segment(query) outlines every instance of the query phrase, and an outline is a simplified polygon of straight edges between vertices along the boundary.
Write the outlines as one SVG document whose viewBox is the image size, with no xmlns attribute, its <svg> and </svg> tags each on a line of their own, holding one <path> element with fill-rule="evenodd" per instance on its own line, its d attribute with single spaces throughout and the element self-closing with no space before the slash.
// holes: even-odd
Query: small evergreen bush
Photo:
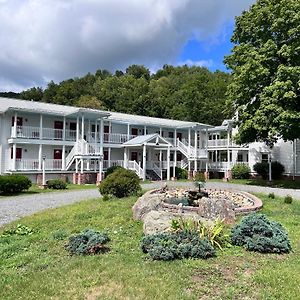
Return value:
<svg viewBox="0 0 300 300">
<path fill-rule="evenodd" d="M 289 204 L 291 204 L 293 200 L 293 197 L 290 195 L 286 195 L 284 198 L 284 203 Z"/>
<path fill-rule="evenodd" d="M 107 178 L 107 176 L 108 176 L 117 170 L 121 169 L 125 170 L 123 169 L 126 169 L 121 166 L 114 166 L 107 168 L 107 169 L 105 174 Z"/>
<path fill-rule="evenodd" d="M 77 235 L 71 236 L 68 243 L 65 247 L 71 254 L 86 255 L 91 254 L 95 254 L 107 252 L 109 249 L 106 245 L 110 240 L 110 239 L 106 233 L 96 231 L 92 229 L 88 229 L 84 231 Z"/>
<path fill-rule="evenodd" d="M 267 162 L 259 162 L 261 163 L 256 163 L 253 167 L 254 171 L 258 174 L 264 179 L 268 179 L 269 169 L 269 163 Z M 280 162 L 274 161 L 271 162 L 272 175 L 272 179 L 276 180 L 281 178 L 285 170 L 283 165 Z"/>
<path fill-rule="evenodd" d="M 47 183 L 48 188 L 51 189 L 62 190 L 67 188 L 67 183 L 64 181 L 60 179 L 51 179 L 53 180 L 48 180 Z"/>
<path fill-rule="evenodd" d="M 268 198 L 273 199 L 275 199 L 275 194 L 273 192 L 268 194 Z"/>
<path fill-rule="evenodd" d="M 26 176 L 20 175 L 2 175 L 4 176 L 0 176 L 0 193 L 7 194 L 12 194 L 19 193 L 23 191 L 27 190 L 31 187 L 32 183 Z"/>
<path fill-rule="evenodd" d="M 175 168 L 175 177 L 178 179 L 187 179 L 188 177 L 188 171 L 184 169 L 176 167 Z"/>
<path fill-rule="evenodd" d="M 116 197 L 121 198 L 126 197 L 132 195 L 136 195 L 141 189 L 139 177 L 132 171 L 123 168 L 114 171 L 113 173 L 108 176 L 101 182 L 99 186 L 99 190 L 102 195 L 110 194 Z"/>
<path fill-rule="evenodd" d="M 232 230 L 231 240 L 233 245 L 241 246 L 245 247 L 248 251 L 255 251 L 265 253 L 288 253 L 291 249 L 291 245 L 286 231 L 281 224 L 277 222 L 268 220 L 266 216 L 262 214 L 252 214 L 243 218 L 240 224 L 236 225 Z"/>
<path fill-rule="evenodd" d="M 250 175 L 250 171 L 251 171 L 249 166 L 245 164 L 237 164 L 233 166 L 231 172 L 232 170 L 232 177 L 235 179 L 249 179 Z"/>
<path fill-rule="evenodd" d="M 208 240 L 204 239 L 200 239 L 199 235 L 196 233 L 182 232 L 171 233 L 166 233 L 168 232 L 144 236 L 141 243 L 141 248 L 144 253 L 148 253 L 151 258 L 155 260 L 161 260 L 165 261 L 177 259 L 189 258 L 199 258 L 206 259 L 212 257 L 216 255 L 215 250 Z"/>
<path fill-rule="evenodd" d="M 194 181 L 203 182 L 207 181 L 206 180 L 204 173 L 200 172 L 197 172 L 194 177 Z"/>
</svg>

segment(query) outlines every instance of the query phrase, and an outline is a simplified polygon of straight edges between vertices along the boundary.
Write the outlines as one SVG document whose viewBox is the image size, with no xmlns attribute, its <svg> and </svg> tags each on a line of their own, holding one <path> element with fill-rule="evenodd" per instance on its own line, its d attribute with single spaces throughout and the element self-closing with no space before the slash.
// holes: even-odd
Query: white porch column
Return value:
<svg viewBox="0 0 300 300">
<path fill-rule="evenodd" d="M 41 143 L 39 146 L 39 152 L 38 154 L 39 162 L 38 168 L 41 172 L 42 168 L 42 154 L 43 148 Z"/>
<path fill-rule="evenodd" d="M 77 116 L 76 129 L 76 142 L 80 141 L 79 140 L 79 134 L 80 136 L 79 131 L 79 116 Z"/>
<path fill-rule="evenodd" d="M 127 140 L 131 139 L 130 138 L 130 125 L 128 122 L 127 127 Z"/>
<path fill-rule="evenodd" d="M 78 160 L 76 157 L 75 162 L 75 172 L 78 173 Z"/>
<path fill-rule="evenodd" d="M 81 167 L 81 174 L 85 173 L 84 172 L 84 163 L 83 159 L 80 159 Z"/>
<path fill-rule="evenodd" d="M 85 123 L 84 116 L 82 113 L 82 117 L 81 132 L 81 136 L 83 140 L 84 138 L 84 125 Z"/>
<path fill-rule="evenodd" d="M 208 149 L 208 130 L 206 127 L 206 142 L 205 146 L 206 150 L 206 154 L 207 156 L 205 170 L 208 177 L 208 162 L 209 158 Z"/>
<path fill-rule="evenodd" d="M 198 145 L 197 138 L 197 131 L 195 128 L 195 132 L 194 137 L 195 138 L 194 145 L 195 151 L 194 156 L 195 154 L 194 167 L 194 172 L 196 175 L 197 169 L 197 143 Z"/>
<path fill-rule="evenodd" d="M 108 168 L 111 167 L 111 149 L 109 146 L 108 151 Z"/>
<path fill-rule="evenodd" d="M 230 165 L 230 153 L 229 149 L 230 143 L 230 134 L 228 130 L 227 132 L 227 172 L 226 177 L 229 178 L 229 172 L 231 168 Z"/>
<path fill-rule="evenodd" d="M 14 125 L 13 133 L 13 137 L 16 138 L 17 136 L 17 112 L 15 112 L 14 117 L 14 123 L 13 127 Z"/>
<path fill-rule="evenodd" d="M 66 166 L 66 153 L 65 155 L 66 150 L 66 146 L 64 145 L 63 144 L 62 153 L 62 170 L 65 170 Z"/>
<path fill-rule="evenodd" d="M 66 139 L 66 118 L 64 115 L 63 120 L 63 141 L 67 140 Z"/>
<path fill-rule="evenodd" d="M 89 119 L 88 122 L 88 128 L 87 137 L 89 140 L 90 143 L 91 131 L 91 123 Z"/>
<path fill-rule="evenodd" d="M 39 138 L 40 140 L 43 139 L 43 116 L 44 115 L 40 114 L 40 121 L 39 134 Z"/>
<path fill-rule="evenodd" d="M 168 146 L 167 151 L 167 180 L 170 180 L 170 146 Z"/>
<path fill-rule="evenodd" d="M 15 172 L 16 168 L 16 147 L 17 149 L 16 144 L 15 142 L 13 145 L 13 157 L 12 166 L 12 170 L 14 170 Z"/>
<path fill-rule="evenodd" d="M 98 121 L 96 118 L 95 125 L 95 144 L 97 144 L 98 136 L 97 138 L 98 131 L 97 127 L 98 125 Z"/>
<path fill-rule="evenodd" d="M 101 183 L 102 180 L 103 166 L 103 158 L 99 160 L 99 175 L 98 179 Z"/>
<path fill-rule="evenodd" d="M 147 133 L 147 126 L 145 124 L 144 129 L 144 135 L 148 134 Z"/>
<path fill-rule="evenodd" d="M 100 121 L 100 127 L 99 132 L 100 130 L 99 134 L 100 133 L 99 139 L 100 143 L 100 150 L 101 160 L 99 162 L 99 172 L 101 173 L 100 178 L 99 180 L 101 181 L 102 180 L 103 166 L 103 139 L 104 123 L 103 118 L 101 118 Z"/>
<path fill-rule="evenodd" d="M 173 162 L 173 177 L 177 176 L 176 175 L 176 173 L 175 170 L 176 170 L 177 158 L 176 142 L 177 138 L 177 129 L 175 129 L 174 132 L 174 144 L 175 148 Z"/>
<path fill-rule="evenodd" d="M 143 147 L 143 179 L 145 182 L 146 178 L 146 144 L 144 144 Z"/>
<path fill-rule="evenodd" d="M 123 166 L 126 170 L 127 166 L 127 159 L 128 161 L 127 154 L 127 149 L 128 148 L 124 147 L 124 159 Z"/>
</svg>

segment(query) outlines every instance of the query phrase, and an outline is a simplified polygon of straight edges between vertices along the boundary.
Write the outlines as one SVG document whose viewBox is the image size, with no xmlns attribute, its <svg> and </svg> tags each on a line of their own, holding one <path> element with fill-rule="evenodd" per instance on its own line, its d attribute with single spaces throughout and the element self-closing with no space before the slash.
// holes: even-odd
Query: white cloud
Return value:
<svg viewBox="0 0 300 300">
<path fill-rule="evenodd" d="M 176 58 L 185 42 L 192 36 L 202 40 L 217 34 L 224 23 L 248 7 L 254 0 L 239 1 L 235 0 L 100 0 L 12 0 L 8 1 L 0 0 L 0 90 L 8 89 L 19 86 L 20 88 L 45 84 L 44 78 L 52 78 L 58 80 L 105 68 L 111 70 L 122 69 L 133 63 L 144 64 L 150 68 L 167 63 L 176 63 Z M 207 66 L 209 62 L 197 62 Z"/>
</svg>

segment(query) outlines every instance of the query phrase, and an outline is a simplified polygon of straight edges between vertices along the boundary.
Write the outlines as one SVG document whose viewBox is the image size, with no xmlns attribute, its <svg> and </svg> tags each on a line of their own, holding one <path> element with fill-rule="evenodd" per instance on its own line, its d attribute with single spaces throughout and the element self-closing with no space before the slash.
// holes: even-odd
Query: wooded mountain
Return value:
<svg viewBox="0 0 300 300">
<path fill-rule="evenodd" d="M 176 67 L 167 64 L 152 75 L 146 67 L 139 65 L 132 65 L 127 68 L 125 72 L 117 71 L 113 74 L 105 70 L 99 70 L 94 74 L 89 73 L 82 77 L 65 80 L 57 84 L 51 81 L 44 90 L 38 87 L 34 87 L 20 93 L 20 98 L 28 100 L 40 101 L 59 104 L 78 106 L 149 116 L 167 118 L 200 122 L 218 126 L 226 118 L 230 117 L 232 112 L 226 108 L 225 103 L 227 86 L 230 82 L 231 75 L 220 71 L 212 72 L 205 68 L 193 66 L 193 67 L 184 66 Z"/>
</svg>

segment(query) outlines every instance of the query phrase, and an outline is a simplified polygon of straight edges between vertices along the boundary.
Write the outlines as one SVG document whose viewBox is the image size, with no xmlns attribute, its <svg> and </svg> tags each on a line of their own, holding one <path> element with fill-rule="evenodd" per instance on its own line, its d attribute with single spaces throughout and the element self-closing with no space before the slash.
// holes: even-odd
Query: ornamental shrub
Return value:
<svg viewBox="0 0 300 300">
<path fill-rule="evenodd" d="M 280 223 L 273 221 L 268 220 L 266 216 L 262 214 L 252 214 L 243 218 L 240 224 L 235 226 L 232 230 L 231 235 L 231 240 L 233 245 L 242 246 L 250 251 L 255 251 L 265 253 L 287 253 L 291 251 L 291 245 L 286 231 Z"/>
<path fill-rule="evenodd" d="M 54 189 L 59 190 L 66 189 L 67 187 L 67 183 L 64 181 L 60 179 L 52 179 L 47 181 L 47 185 L 49 189 Z"/>
<path fill-rule="evenodd" d="M 19 193 L 23 191 L 27 190 L 31 187 L 32 183 L 26 176 L 20 175 L 2 175 L 4 176 L 0 176 L 0 193 L 7 194 L 12 194 Z"/>
<path fill-rule="evenodd" d="M 102 195 L 110 194 L 120 198 L 126 197 L 132 195 L 136 195 L 141 189 L 140 182 L 139 178 L 133 171 L 122 168 L 116 170 L 102 181 L 99 186 L 99 190 Z"/>
<path fill-rule="evenodd" d="M 109 249 L 106 245 L 110 240 L 110 239 L 106 233 L 96 231 L 92 229 L 86 229 L 86 230 L 77 235 L 71 236 L 68 243 L 65 247 L 71 254 L 86 255 L 91 254 L 95 254 L 107 252 Z"/>
<path fill-rule="evenodd" d="M 206 180 L 205 176 L 203 172 L 197 172 L 194 177 L 194 181 L 203 182 L 207 181 Z"/>
<path fill-rule="evenodd" d="M 284 203 L 289 204 L 291 204 L 293 200 L 293 197 L 290 195 L 286 195 L 284 198 Z"/>
<path fill-rule="evenodd" d="M 188 171 L 184 169 L 177 167 L 175 167 L 175 177 L 178 179 L 187 179 L 188 177 Z"/>
<path fill-rule="evenodd" d="M 235 179 L 248 179 L 250 176 L 250 171 L 251 171 L 249 166 L 245 164 L 237 164 L 233 166 L 231 172 L 232 170 L 232 177 Z"/>
<path fill-rule="evenodd" d="M 115 171 L 121 169 L 126 169 L 121 166 L 111 166 L 113 167 L 107 168 L 105 175 L 106 173 L 106 177 L 113 173 Z"/>
<path fill-rule="evenodd" d="M 268 162 L 259 162 L 261 163 L 256 163 L 253 167 L 254 171 L 258 174 L 264 179 L 268 179 L 269 170 L 269 166 Z M 273 161 L 272 163 L 271 161 L 272 175 L 272 179 L 276 180 L 281 178 L 285 170 L 284 166 L 279 162 L 275 161 Z"/>
<path fill-rule="evenodd" d="M 177 259 L 190 258 L 199 258 L 206 259 L 215 256 L 215 250 L 209 242 L 209 241 L 205 239 L 201 239 L 197 233 L 181 232 L 171 233 L 173 232 L 168 232 L 144 236 L 141 242 L 141 248 L 144 253 L 148 253 L 151 258 L 155 260 L 161 260 L 165 261 Z"/>
</svg>

